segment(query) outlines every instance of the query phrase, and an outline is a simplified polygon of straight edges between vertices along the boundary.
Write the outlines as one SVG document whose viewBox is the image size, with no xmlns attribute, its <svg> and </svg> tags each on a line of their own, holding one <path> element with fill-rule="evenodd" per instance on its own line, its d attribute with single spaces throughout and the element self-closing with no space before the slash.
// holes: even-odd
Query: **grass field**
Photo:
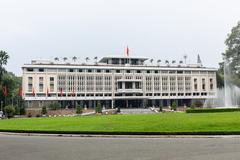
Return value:
<svg viewBox="0 0 240 160">
<path fill-rule="evenodd" d="M 180 113 L 163 113 L 159 114 L 139 115 L 119 115 L 97 116 L 73 117 L 45 118 L 28 118 L 18 119 L 0 120 L 0 131 L 25 131 L 29 132 L 64 133 L 102 133 L 109 134 L 107 133 L 120 134 L 182 134 L 187 133 L 192 134 L 197 133 L 218 134 L 240 134 L 240 112 L 227 112 L 225 113 L 196 113 L 192 114 Z"/>
</svg>

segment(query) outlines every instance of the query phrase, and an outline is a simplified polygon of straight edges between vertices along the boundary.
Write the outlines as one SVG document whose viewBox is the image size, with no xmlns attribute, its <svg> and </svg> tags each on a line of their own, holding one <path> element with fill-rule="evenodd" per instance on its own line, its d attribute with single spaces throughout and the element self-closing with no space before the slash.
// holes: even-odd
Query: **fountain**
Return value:
<svg viewBox="0 0 240 160">
<path fill-rule="evenodd" d="M 224 87 L 222 88 L 218 88 L 217 91 L 217 97 L 214 99 L 209 99 L 205 101 L 204 108 L 236 108 L 240 106 L 240 88 L 236 85 L 234 84 L 233 77 L 234 76 L 230 65 L 230 60 L 225 59 L 224 64 Z"/>
</svg>

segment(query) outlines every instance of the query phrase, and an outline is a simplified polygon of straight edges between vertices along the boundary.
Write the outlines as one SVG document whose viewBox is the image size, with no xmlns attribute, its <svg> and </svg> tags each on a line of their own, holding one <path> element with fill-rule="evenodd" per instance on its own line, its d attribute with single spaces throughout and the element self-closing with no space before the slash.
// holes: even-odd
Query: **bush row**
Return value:
<svg viewBox="0 0 240 160">
<path fill-rule="evenodd" d="M 204 109 L 188 109 L 187 108 L 186 113 L 208 113 L 223 112 L 239 112 L 240 110 L 240 108 L 206 108 Z"/>
</svg>

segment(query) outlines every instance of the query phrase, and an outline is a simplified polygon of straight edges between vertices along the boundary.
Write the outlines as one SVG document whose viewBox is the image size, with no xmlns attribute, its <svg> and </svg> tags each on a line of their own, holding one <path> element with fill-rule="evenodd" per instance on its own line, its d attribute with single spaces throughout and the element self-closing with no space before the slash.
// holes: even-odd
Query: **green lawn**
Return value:
<svg viewBox="0 0 240 160">
<path fill-rule="evenodd" d="M 93 133 L 115 133 L 126 134 L 130 133 L 134 134 L 134 132 L 143 133 L 159 133 L 163 134 L 194 133 L 200 132 L 201 133 L 207 133 L 236 134 L 240 134 L 240 112 L 227 112 L 223 113 L 196 113 L 192 114 L 180 113 L 167 113 L 144 115 L 119 115 L 97 116 L 71 117 L 47 118 L 28 118 L 18 119 L 0 120 L 0 131 L 22 131 L 35 132 L 40 131 L 51 133 L 84 133 L 88 132 Z"/>
</svg>

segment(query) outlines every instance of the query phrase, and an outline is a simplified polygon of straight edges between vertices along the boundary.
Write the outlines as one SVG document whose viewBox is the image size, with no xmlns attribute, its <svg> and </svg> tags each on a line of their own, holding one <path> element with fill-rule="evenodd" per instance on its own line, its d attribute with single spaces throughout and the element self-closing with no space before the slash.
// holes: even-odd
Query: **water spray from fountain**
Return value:
<svg viewBox="0 0 240 160">
<path fill-rule="evenodd" d="M 218 88 L 217 91 L 217 95 L 215 99 L 210 99 L 205 101 L 204 107 L 209 108 L 233 108 L 240 107 L 240 89 L 235 83 L 234 85 L 234 80 L 233 80 L 237 73 L 235 73 L 232 71 L 231 64 L 231 59 L 224 58 L 224 87 L 222 88 Z"/>
</svg>

